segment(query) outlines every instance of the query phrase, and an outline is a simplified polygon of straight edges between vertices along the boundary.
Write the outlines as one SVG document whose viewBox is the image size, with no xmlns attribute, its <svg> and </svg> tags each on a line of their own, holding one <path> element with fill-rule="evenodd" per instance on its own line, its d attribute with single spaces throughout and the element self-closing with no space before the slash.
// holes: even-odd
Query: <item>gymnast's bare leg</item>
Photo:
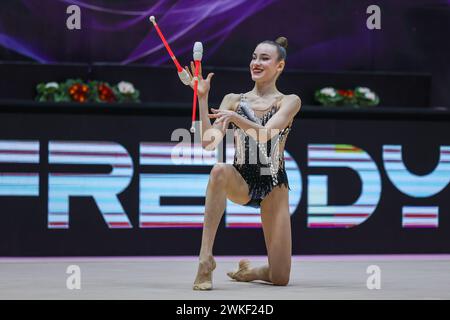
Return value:
<svg viewBox="0 0 450 320">
<path fill-rule="evenodd" d="M 206 193 L 204 220 L 201 247 L 199 257 L 199 263 L 197 275 L 194 282 L 193 290 L 208 290 L 212 289 L 212 273 L 216 266 L 213 256 L 213 246 L 217 230 L 225 209 L 227 198 L 236 203 L 241 204 L 247 203 L 250 199 L 248 195 L 248 187 L 246 182 L 235 168 L 231 164 L 217 163 L 211 171 Z"/>
<path fill-rule="evenodd" d="M 288 189 L 284 186 L 275 187 L 272 191 L 261 203 L 261 216 L 266 246 L 268 254 L 268 264 L 260 267 L 251 268 L 249 260 L 245 259 L 241 260 L 237 270 L 226 274 L 234 280 L 247 282 L 257 280 L 269 282 L 275 285 L 284 286 L 288 284 L 290 275 L 292 247 L 291 234 L 291 225 L 288 201 Z"/>
</svg>

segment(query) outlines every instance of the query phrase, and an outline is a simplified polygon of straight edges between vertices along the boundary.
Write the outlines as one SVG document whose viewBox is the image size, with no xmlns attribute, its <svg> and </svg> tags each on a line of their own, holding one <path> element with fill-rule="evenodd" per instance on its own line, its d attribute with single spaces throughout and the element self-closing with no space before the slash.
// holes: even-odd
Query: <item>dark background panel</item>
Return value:
<svg viewBox="0 0 450 320">
<path fill-rule="evenodd" d="M 17 171 L 28 168 L 39 172 L 41 178 L 40 197 L 0 197 L 0 203 L 2 218 L 0 226 L 0 256 L 59 256 L 64 255 L 87 256 L 112 255 L 198 255 L 201 237 L 201 229 L 140 229 L 138 222 L 138 172 L 171 172 L 171 168 L 140 166 L 138 160 L 139 142 L 169 142 L 172 131 L 177 128 L 189 128 L 190 123 L 184 117 L 148 115 L 143 112 L 133 112 L 122 114 L 109 110 L 109 114 L 60 112 L 44 113 L 38 111 L 31 113 L 1 113 L 0 139 L 29 139 L 39 140 L 41 144 L 41 161 L 39 165 L 16 167 Z M 326 117 L 309 117 L 307 109 L 295 122 L 286 147 L 296 161 L 301 171 L 303 193 L 299 206 L 292 216 L 293 254 L 409 253 L 450 253 L 450 222 L 447 213 L 450 209 L 449 187 L 430 199 L 415 199 L 401 194 L 387 178 L 381 162 L 381 152 L 383 144 L 401 144 L 404 149 L 403 157 L 409 169 L 416 174 L 426 174 L 437 165 L 439 145 L 449 145 L 449 121 L 427 121 L 426 116 L 413 120 L 371 119 L 368 115 L 363 119 L 342 115 L 338 118 Z M 66 230 L 47 230 L 47 172 L 62 169 L 47 164 L 47 146 L 49 140 L 68 140 L 113 141 L 121 144 L 128 150 L 133 160 L 135 169 L 132 183 L 119 197 L 134 227 L 128 230 L 108 229 L 93 199 L 89 198 L 71 198 L 70 203 L 70 228 Z M 357 199 L 360 189 L 360 182 L 355 173 L 348 169 L 307 167 L 307 145 L 313 143 L 336 144 L 351 144 L 366 150 L 378 165 L 382 179 L 382 196 L 377 209 L 369 219 L 360 225 L 349 229 L 308 229 L 306 223 L 307 175 L 326 173 L 329 177 L 329 204 L 349 204 Z M 215 245 L 215 255 L 265 254 L 264 238 L 261 229 L 238 229 L 226 228 L 222 220 Z M 439 206 L 439 229 L 403 229 L 401 225 L 401 209 L 402 205 L 426 205 Z M 208 167 L 192 169 L 186 168 L 175 168 L 173 172 L 209 172 Z M 2 169 L 6 171 L 15 170 L 13 165 Z"/>
<path fill-rule="evenodd" d="M 9 75 L 0 79 L 0 99 L 9 100 L 33 100 L 36 96 L 36 87 L 37 83 L 54 81 L 62 82 L 69 78 L 79 78 L 86 81 L 91 80 L 106 81 L 114 85 L 121 81 L 131 81 L 140 91 L 140 98 L 142 102 L 184 103 L 192 101 L 192 90 L 180 82 L 174 67 L 151 67 L 143 65 L 123 66 L 116 64 L 48 64 L 0 62 L 0 74 Z M 380 97 L 380 105 L 386 107 L 406 107 L 411 108 L 430 107 L 430 94 L 432 79 L 430 74 L 420 73 L 364 72 L 329 72 L 290 70 L 286 70 L 279 80 L 278 85 L 279 90 L 286 94 L 298 94 L 302 99 L 302 104 L 313 105 L 317 104 L 314 98 L 315 91 L 323 87 L 332 86 L 339 88 L 353 89 L 357 86 L 366 86 L 375 91 Z M 218 106 L 225 94 L 232 93 L 240 93 L 250 91 L 254 85 L 248 69 L 240 68 L 209 67 L 205 65 L 204 73 L 215 72 L 208 100 Z"/>
</svg>

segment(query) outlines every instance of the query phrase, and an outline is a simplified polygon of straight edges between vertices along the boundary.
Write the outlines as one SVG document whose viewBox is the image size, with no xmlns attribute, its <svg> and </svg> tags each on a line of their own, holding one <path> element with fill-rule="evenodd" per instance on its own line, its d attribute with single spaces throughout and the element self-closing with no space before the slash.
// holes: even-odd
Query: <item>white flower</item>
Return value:
<svg viewBox="0 0 450 320">
<path fill-rule="evenodd" d="M 327 87 L 320 90 L 320 92 L 321 94 L 332 97 L 336 96 L 336 92 L 334 88 L 330 87 Z"/>
<path fill-rule="evenodd" d="M 371 92 L 366 92 L 364 95 L 366 99 L 373 101 L 376 99 L 375 93 Z"/>
<path fill-rule="evenodd" d="M 128 82 L 122 81 L 118 83 L 118 88 L 120 93 L 125 94 L 132 94 L 135 92 L 135 88 L 134 88 L 133 84 L 132 84 Z"/>
<path fill-rule="evenodd" d="M 366 94 L 371 92 L 371 90 L 369 88 L 365 87 L 359 87 L 358 90 L 360 92 Z"/>
<path fill-rule="evenodd" d="M 53 88 L 57 89 L 59 88 L 59 84 L 56 82 L 50 82 L 46 84 L 45 87 L 46 89 Z"/>
</svg>

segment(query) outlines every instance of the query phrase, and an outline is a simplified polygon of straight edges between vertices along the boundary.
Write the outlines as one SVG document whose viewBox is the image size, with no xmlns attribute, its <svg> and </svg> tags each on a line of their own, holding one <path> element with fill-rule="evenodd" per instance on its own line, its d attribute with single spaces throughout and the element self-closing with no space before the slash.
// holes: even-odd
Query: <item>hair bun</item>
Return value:
<svg viewBox="0 0 450 320">
<path fill-rule="evenodd" d="M 278 44 L 285 49 L 287 49 L 288 45 L 288 41 L 286 37 L 279 37 L 274 41 Z"/>
</svg>

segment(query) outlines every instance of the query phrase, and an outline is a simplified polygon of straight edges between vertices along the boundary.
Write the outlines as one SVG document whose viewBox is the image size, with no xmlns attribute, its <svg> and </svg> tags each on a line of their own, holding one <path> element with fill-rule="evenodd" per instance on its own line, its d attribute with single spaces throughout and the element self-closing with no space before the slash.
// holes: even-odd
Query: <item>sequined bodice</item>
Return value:
<svg viewBox="0 0 450 320">
<path fill-rule="evenodd" d="M 270 140 L 265 143 L 258 142 L 246 133 L 245 131 L 233 124 L 235 149 L 234 164 L 238 166 L 251 165 L 261 168 L 267 168 L 272 178 L 274 186 L 278 182 L 276 177 L 279 170 L 284 170 L 284 148 L 287 137 L 291 129 L 292 121 L 287 127 L 280 131 Z M 242 93 L 241 98 L 235 111 L 240 115 L 251 121 L 259 124 L 265 126 L 275 113 L 280 109 L 276 102 L 271 106 L 269 110 L 260 116 L 256 115 L 254 110 L 250 107 L 248 102 Z"/>
</svg>

